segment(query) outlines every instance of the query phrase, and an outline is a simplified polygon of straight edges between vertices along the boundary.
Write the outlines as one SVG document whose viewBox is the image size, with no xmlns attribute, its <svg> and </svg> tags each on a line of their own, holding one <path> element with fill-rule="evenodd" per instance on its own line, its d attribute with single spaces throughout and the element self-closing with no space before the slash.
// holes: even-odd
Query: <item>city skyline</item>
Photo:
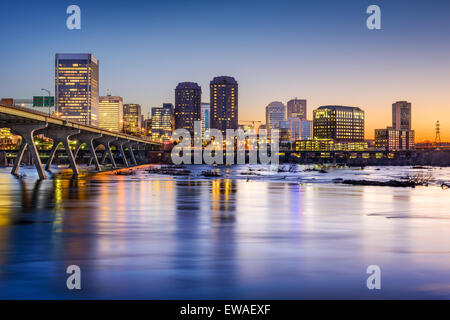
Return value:
<svg viewBox="0 0 450 320">
<path fill-rule="evenodd" d="M 450 51 L 450 45 L 441 43 L 449 24 L 442 13 L 450 7 L 447 1 L 436 2 L 432 11 L 425 3 L 400 1 L 382 4 L 383 22 L 381 31 L 369 31 L 365 26 L 367 4 L 353 1 L 343 4 L 335 4 L 329 1 L 319 1 L 315 4 L 301 4 L 285 1 L 275 6 L 264 1 L 258 5 L 251 1 L 240 6 L 234 1 L 219 15 L 233 14 L 234 19 L 229 34 L 226 27 L 214 23 L 209 17 L 201 21 L 217 4 L 203 5 L 196 14 L 184 4 L 177 2 L 172 6 L 160 3 L 151 8 L 146 3 L 139 3 L 142 13 L 133 13 L 138 16 L 132 20 L 129 9 L 119 10 L 120 6 L 117 2 L 78 2 L 84 15 L 81 31 L 70 31 L 65 28 L 65 5 L 50 1 L 44 1 L 37 4 L 6 3 L 1 5 L 10 14 L 5 17 L 5 24 L 22 21 L 21 26 L 3 37 L 5 45 L 21 51 L 25 43 L 39 32 L 43 34 L 42 41 L 34 47 L 32 55 L 21 53 L 11 58 L 7 52 L 0 53 L 1 66 L 5 73 L 0 85 L 2 97 L 27 98 L 41 94 L 41 88 L 53 88 L 53 58 L 55 53 L 90 52 L 101 61 L 100 82 L 100 95 L 106 95 L 108 88 L 113 95 L 122 96 L 125 102 L 140 103 L 145 114 L 165 102 L 174 102 L 173 86 L 182 81 L 193 81 L 206 88 L 213 77 L 220 75 L 233 76 L 239 83 L 239 120 L 264 120 L 265 106 L 272 101 L 281 101 L 285 104 L 295 97 L 308 100 L 308 119 L 312 119 L 312 110 L 325 105 L 350 105 L 362 108 L 366 114 L 365 137 L 373 140 L 374 129 L 386 127 L 393 101 L 410 101 L 414 106 L 412 121 L 416 134 L 416 141 L 434 140 L 435 122 L 440 120 L 442 141 L 450 141 L 450 121 L 444 117 L 450 98 L 446 88 L 449 81 L 450 64 L 447 58 Z M 282 18 L 276 26 L 268 26 L 264 33 L 257 28 L 261 19 Z M 235 41 L 237 50 L 228 49 L 213 37 L 215 31 L 222 40 Z M 171 8 L 174 22 L 170 25 L 158 24 Z M 189 45 L 186 35 L 194 32 L 200 36 Z M 187 8 L 195 20 L 184 19 L 181 12 Z M 174 44 L 183 46 L 182 52 L 170 51 Z M 208 101 L 209 91 L 204 89 L 201 101 Z M 60 15 L 60 19 L 44 19 L 50 15 Z M 288 19 L 296 14 L 301 14 L 302 19 Z M 108 7 L 108 14 L 102 13 L 102 6 Z M 117 29 L 113 36 L 108 30 Z M 186 26 L 180 34 L 180 25 Z M 157 34 L 165 32 L 165 38 Z M 138 50 L 126 50 L 131 46 Z"/>
</svg>

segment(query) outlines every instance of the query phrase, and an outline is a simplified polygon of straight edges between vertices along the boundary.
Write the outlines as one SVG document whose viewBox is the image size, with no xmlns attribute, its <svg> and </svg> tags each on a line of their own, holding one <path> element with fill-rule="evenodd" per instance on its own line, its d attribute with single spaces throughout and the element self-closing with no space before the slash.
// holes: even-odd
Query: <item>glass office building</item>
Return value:
<svg viewBox="0 0 450 320">
<path fill-rule="evenodd" d="M 116 96 L 100 96 L 99 99 L 99 120 L 98 125 L 99 127 L 110 131 L 119 132 L 123 132 L 123 101 L 122 97 Z"/>
<path fill-rule="evenodd" d="M 156 107 L 152 108 L 152 120 L 151 124 L 152 140 L 157 141 L 165 142 L 170 140 L 174 126 L 174 107 L 171 103 L 166 103 L 161 107 Z"/>
<path fill-rule="evenodd" d="M 99 61 L 91 54 L 56 54 L 55 61 L 55 93 L 56 115 L 65 120 L 78 122 L 84 124 L 98 126 L 98 113 L 99 95 L 98 91 L 99 75 Z"/>
<path fill-rule="evenodd" d="M 201 96 L 202 92 L 201 88 L 197 83 L 189 82 L 184 82 L 178 84 L 175 90 L 175 108 L 174 112 L 175 122 L 175 129 L 183 128 L 187 130 L 191 133 L 192 137 L 194 133 L 194 121 L 201 121 Z"/>
<path fill-rule="evenodd" d="M 221 131 L 224 136 L 226 133 L 226 129 L 231 129 L 236 130 L 238 127 L 238 82 L 232 77 L 224 76 L 214 77 L 210 84 L 210 127 Z"/>
<path fill-rule="evenodd" d="M 364 141 L 364 111 L 358 107 L 336 106 L 323 106 L 313 111 L 313 131 L 315 139 L 329 139 L 337 141 Z"/>
<path fill-rule="evenodd" d="M 123 112 L 124 132 L 128 134 L 139 136 L 143 134 L 141 131 L 142 123 L 142 117 L 141 106 L 138 104 L 123 104 Z"/>
<path fill-rule="evenodd" d="M 266 126 L 269 137 L 270 136 L 273 129 L 279 129 L 280 127 L 280 122 L 285 121 L 286 119 L 286 106 L 281 102 L 279 102 L 275 101 L 277 102 L 272 102 L 267 106 L 266 107 Z"/>
<path fill-rule="evenodd" d="M 201 112 L 202 130 L 202 136 L 204 136 L 206 130 L 210 129 L 210 104 L 208 103 L 202 103 L 201 106 Z"/>
</svg>

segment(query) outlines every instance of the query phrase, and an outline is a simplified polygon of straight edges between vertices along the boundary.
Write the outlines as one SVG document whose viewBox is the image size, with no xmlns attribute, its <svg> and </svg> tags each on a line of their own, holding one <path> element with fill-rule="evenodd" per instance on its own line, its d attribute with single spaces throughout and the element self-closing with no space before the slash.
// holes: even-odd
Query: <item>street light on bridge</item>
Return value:
<svg viewBox="0 0 450 320">
<path fill-rule="evenodd" d="M 51 102 L 50 104 L 51 98 L 51 94 L 50 90 L 48 90 L 43 88 L 40 90 L 45 91 L 48 93 L 49 101 L 48 99 L 49 111 L 49 117 L 51 114 Z"/>
</svg>

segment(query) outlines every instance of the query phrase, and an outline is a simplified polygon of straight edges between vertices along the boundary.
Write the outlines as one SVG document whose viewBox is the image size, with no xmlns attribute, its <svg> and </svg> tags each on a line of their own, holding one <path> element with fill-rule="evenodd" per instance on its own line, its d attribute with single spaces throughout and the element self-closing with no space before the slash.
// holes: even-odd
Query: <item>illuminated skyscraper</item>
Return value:
<svg viewBox="0 0 450 320">
<path fill-rule="evenodd" d="M 169 141 L 171 137 L 174 126 L 174 106 L 170 103 L 166 103 L 161 107 L 156 107 L 152 108 L 152 125 L 151 123 L 152 140 L 157 141 Z"/>
<path fill-rule="evenodd" d="M 116 96 L 100 96 L 99 99 L 99 117 L 98 126 L 104 129 L 117 132 L 123 132 L 123 101 L 122 97 Z"/>
<path fill-rule="evenodd" d="M 301 119 L 302 120 L 306 120 L 307 116 L 307 100 L 295 98 L 287 102 L 287 118 L 294 118 L 296 117 Z"/>
<path fill-rule="evenodd" d="M 364 141 L 364 111 L 357 107 L 335 106 L 323 106 L 313 111 L 313 131 L 315 139 L 330 139 L 336 141 Z"/>
<path fill-rule="evenodd" d="M 238 129 L 238 82 L 232 77 L 224 76 L 220 76 L 214 78 L 210 83 L 210 127 L 222 131 L 222 134 L 226 135 L 226 129 Z"/>
<path fill-rule="evenodd" d="M 83 124 L 94 125 L 98 125 L 98 111 L 99 95 L 98 91 L 99 73 L 99 67 L 98 60 L 91 54 L 56 54 L 55 61 L 55 99 L 57 115 L 63 119 L 71 121 L 75 121 Z"/>
<path fill-rule="evenodd" d="M 399 101 L 392 104 L 392 126 L 394 129 L 401 130 L 411 130 L 411 103 L 410 103 L 406 101 Z"/>
<path fill-rule="evenodd" d="M 275 129 L 279 129 L 280 127 L 280 122 L 285 121 L 286 119 L 286 106 L 281 102 L 274 101 L 276 102 L 272 102 L 267 106 L 266 107 L 266 126 L 268 135 L 270 136 L 272 130 Z"/>
<path fill-rule="evenodd" d="M 141 131 L 142 124 L 141 123 L 142 117 L 141 106 L 138 104 L 124 104 L 123 107 L 123 115 L 124 131 L 125 133 L 138 136 L 142 134 Z"/>
<path fill-rule="evenodd" d="M 189 82 L 184 82 L 178 84 L 175 90 L 175 129 L 183 128 L 189 131 L 193 136 L 194 130 L 194 121 L 201 121 L 201 93 L 202 95 L 201 87 L 197 83 Z"/>
</svg>

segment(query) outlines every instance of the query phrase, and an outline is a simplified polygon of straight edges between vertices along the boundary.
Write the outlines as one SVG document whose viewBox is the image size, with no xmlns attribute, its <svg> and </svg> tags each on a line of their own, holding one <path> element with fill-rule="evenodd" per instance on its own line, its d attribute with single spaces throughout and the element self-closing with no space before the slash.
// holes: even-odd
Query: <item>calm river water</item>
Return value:
<svg viewBox="0 0 450 320">
<path fill-rule="evenodd" d="M 439 182 L 450 180 L 450 169 L 437 168 L 416 170 L 405 168 L 330 169 L 328 173 L 309 171 L 271 173 L 261 168 L 252 168 L 252 175 L 246 176 L 249 168 L 235 166 L 223 169 L 224 175 L 219 178 L 206 178 L 196 175 L 183 177 L 152 174 L 142 171 L 130 176 L 103 174 L 73 178 L 64 175 L 37 182 L 34 169 L 24 167 L 19 170 L 27 175 L 20 179 L 10 175 L 8 168 L 0 168 L 0 299 L 38 298 L 65 299 L 247 299 L 366 298 L 370 299 L 389 298 L 450 298 L 450 190 L 440 189 Z M 365 186 L 349 186 L 331 183 L 335 177 L 366 179 L 398 178 L 418 173 L 432 176 L 434 182 L 430 187 L 400 188 Z M 81 268 L 83 289 L 71 291 L 66 288 L 66 267 L 74 264 Z M 381 269 L 381 290 L 368 290 L 366 285 L 368 265 L 378 265 Z M 204 170 L 196 167 L 193 172 Z"/>
</svg>

